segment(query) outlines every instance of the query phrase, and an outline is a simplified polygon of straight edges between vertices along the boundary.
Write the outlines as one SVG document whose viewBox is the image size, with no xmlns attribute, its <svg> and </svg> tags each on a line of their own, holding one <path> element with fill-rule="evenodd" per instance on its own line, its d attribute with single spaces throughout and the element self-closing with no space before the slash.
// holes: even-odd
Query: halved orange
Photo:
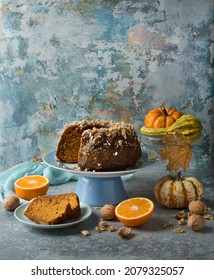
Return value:
<svg viewBox="0 0 214 280">
<path fill-rule="evenodd" d="M 115 214 L 119 221 L 123 223 L 127 226 L 134 227 L 142 225 L 148 221 L 151 217 L 154 211 L 154 206 L 153 202 L 149 199 L 141 197 L 134 197 L 136 198 L 131 198 L 123 201 L 116 206 L 115 210 Z"/>
<path fill-rule="evenodd" d="M 21 198 L 25 199 L 26 200 L 30 200 L 38 196 L 41 196 L 46 194 L 48 190 L 49 186 L 49 181 L 47 177 L 40 175 L 28 175 L 30 176 L 26 176 L 22 177 L 15 181 L 14 186 L 16 194 Z"/>
</svg>

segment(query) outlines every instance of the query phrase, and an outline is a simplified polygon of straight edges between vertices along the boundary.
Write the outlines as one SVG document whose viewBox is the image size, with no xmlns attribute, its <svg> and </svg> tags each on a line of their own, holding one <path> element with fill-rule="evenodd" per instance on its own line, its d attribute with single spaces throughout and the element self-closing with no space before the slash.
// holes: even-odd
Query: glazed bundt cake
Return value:
<svg viewBox="0 0 214 280">
<path fill-rule="evenodd" d="M 66 221 L 75 219 L 80 217 L 80 207 L 78 195 L 74 193 L 70 193 L 68 194 L 61 194 L 53 196 L 41 196 L 33 199 L 24 211 L 24 215 L 34 222 L 38 224 L 57 224 L 66 222 Z"/>
<path fill-rule="evenodd" d="M 77 162 L 80 170 L 91 171 L 104 171 L 123 170 L 134 165 L 141 158 L 141 149 L 139 140 L 134 128 L 132 125 L 123 122 L 103 121 L 100 120 L 90 121 L 85 120 L 80 122 L 76 121 L 65 127 L 59 139 L 56 152 L 56 158 L 63 162 L 68 163 Z"/>
</svg>

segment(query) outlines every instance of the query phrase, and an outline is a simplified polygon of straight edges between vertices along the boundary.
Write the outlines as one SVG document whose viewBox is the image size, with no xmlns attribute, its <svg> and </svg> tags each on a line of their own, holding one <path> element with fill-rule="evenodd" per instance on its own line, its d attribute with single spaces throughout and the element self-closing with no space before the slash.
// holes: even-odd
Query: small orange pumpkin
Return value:
<svg viewBox="0 0 214 280">
<path fill-rule="evenodd" d="M 174 124 L 182 115 L 182 113 L 173 109 L 169 108 L 165 108 L 163 103 L 163 105 L 161 107 L 150 110 L 147 114 L 144 120 L 144 123 L 147 128 L 165 128 L 170 126 Z"/>
<path fill-rule="evenodd" d="M 165 176 L 159 180 L 155 186 L 154 193 L 157 200 L 160 204 L 169 208 L 183 208 L 187 207 L 190 202 L 194 200 L 200 200 L 202 197 L 203 193 L 203 189 L 202 185 L 198 179 L 194 177 L 190 177 L 182 176 L 181 175 L 179 171 L 177 175 L 169 175 Z"/>
</svg>

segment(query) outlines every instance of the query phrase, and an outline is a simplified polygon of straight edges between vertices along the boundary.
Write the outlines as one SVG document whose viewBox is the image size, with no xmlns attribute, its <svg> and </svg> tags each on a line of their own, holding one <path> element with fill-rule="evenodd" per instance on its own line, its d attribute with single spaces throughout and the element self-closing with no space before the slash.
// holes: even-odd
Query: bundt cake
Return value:
<svg viewBox="0 0 214 280">
<path fill-rule="evenodd" d="M 123 122 L 103 121 L 99 120 L 89 121 L 86 120 L 82 121 L 75 121 L 65 127 L 59 139 L 56 152 L 56 158 L 63 162 L 68 163 L 77 162 L 79 170 L 90 171 L 104 171 L 123 170 L 134 165 L 141 158 L 141 146 L 134 128 L 132 125 Z"/>
<path fill-rule="evenodd" d="M 66 222 L 66 221 L 75 219 L 80 217 L 81 212 L 80 207 L 78 195 L 74 193 L 70 193 L 68 194 L 61 194 L 53 196 L 43 196 L 37 197 L 32 200 L 24 211 L 24 215 L 34 222 L 38 224 L 58 224 Z"/>
</svg>

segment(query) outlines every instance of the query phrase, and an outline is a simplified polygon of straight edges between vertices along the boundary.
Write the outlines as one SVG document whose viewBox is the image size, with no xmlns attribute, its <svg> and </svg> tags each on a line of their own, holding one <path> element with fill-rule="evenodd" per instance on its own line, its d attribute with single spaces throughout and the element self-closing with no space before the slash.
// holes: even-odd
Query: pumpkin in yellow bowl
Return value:
<svg viewBox="0 0 214 280">
<path fill-rule="evenodd" d="M 165 128 L 169 127 L 175 123 L 182 115 L 183 114 L 179 111 L 170 108 L 164 107 L 164 104 L 162 104 L 162 106 L 158 108 L 155 108 L 149 111 L 146 116 L 144 120 L 144 123 L 147 128 Z"/>
<path fill-rule="evenodd" d="M 203 189 L 202 185 L 199 180 L 195 177 L 181 176 L 180 172 L 177 173 L 179 174 L 168 175 L 163 177 L 156 183 L 154 191 L 156 199 L 160 204 L 169 208 L 183 208 L 187 207 L 190 202 L 196 200 L 200 200 L 202 197 L 203 193 Z"/>
</svg>

